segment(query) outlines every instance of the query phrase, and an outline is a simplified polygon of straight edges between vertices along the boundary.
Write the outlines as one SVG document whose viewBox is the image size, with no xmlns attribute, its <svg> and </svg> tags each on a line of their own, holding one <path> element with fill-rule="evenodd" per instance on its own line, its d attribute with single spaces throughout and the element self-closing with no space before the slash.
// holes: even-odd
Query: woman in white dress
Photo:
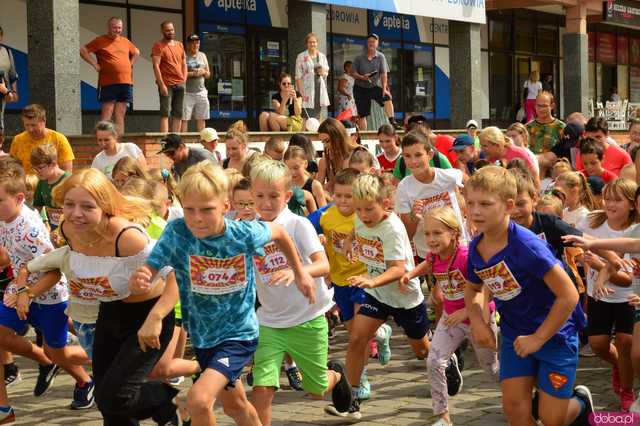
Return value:
<svg viewBox="0 0 640 426">
<path fill-rule="evenodd" d="M 326 80 L 328 75 L 329 68 L 327 59 L 325 55 L 317 49 L 318 42 L 315 33 L 309 33 L 305 38 L 305 42 L 308 49 L 298 54 L 295 65 L 295 82 L 297 91 L 302 95 L 302 107 L 306 110 L 309 117 L 313 117 L 320 120 L 326 119 L 327 111 L 326 107 L 330 104 L 329 99 Z"/>
</svg>

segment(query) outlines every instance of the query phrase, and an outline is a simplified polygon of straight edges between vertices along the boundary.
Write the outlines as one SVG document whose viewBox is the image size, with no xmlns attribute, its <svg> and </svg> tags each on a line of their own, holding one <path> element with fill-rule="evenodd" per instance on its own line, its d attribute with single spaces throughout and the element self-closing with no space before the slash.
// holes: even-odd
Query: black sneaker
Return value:
<svg viewBox="0 0 640 426">
<path fill-rule="evenodd" d="M 94 404 L 94 382 L 92 379 L 90 382 L 85 384 L 83 387 L 79 387 L 77 383 L 76 383 L 74 391 L 74 399 L 71 404 L 70 408 L 73 410 L 83 410 L 91 408 Z"/>
<path fill-rule="evenodd" d="M 589 416 L 593 411 L 593 401 L 591 393 L 588 387 L 583 385 L 579 385 L 574 388 L 574 396 L 578 398 L 584 402 L 586 407 L 583 413 L 582 413 L 576 418 L 572 424 L 572 426 L 586 426 L 590 425 L 589 420 Z"/>
<path fill-rule="evenodd" d="M 539 420 L 539 393 L 537 389 L 535 389 L 533 393 L 531 407 L 532 416 L 536 421 Z"/>
<path fill-rule="evenodd" d="M 252 369 L 247 373 L 246 380 L 248 386 L 253 387 L 253 383 L 254 379 L 253 375 L 253 371 Z"/>
<path fill-rule="evenodd" d="M 332 390 L 332 396 L 333 407 L 339 412 L 346 412 L 350 409 L 352 394 L 352 390 L 351 386 L 347 380 L 343 364 L 338 361 L 329 361 L 327 365 L 328 369 L 339 373 L 341 377 Z"/>
<path fill-rule="evenodd" d="M 21 382 L 21 377 L 18 366 L 14 363 L 4 365 L 4 376 L 5 386 L 8 387 L 17 384 Z"/>
<path fill-rule="evenodd" d="M 460 371 L 458 364 L 458 360 L 455 352 L 451 357 L 448 365 L 445 371 L 445 376 L 446 376 L 448 392 L 449 396 L 454 396 L 458 394 L 462 387 L 463 383 L 463 378 Z"/>
<path fill-rule="evenodd" d="M 302 381 L 303 379 L 301 374 L 297 367 L 295 366 L 285 370 L 289 383 L 290 387 L 297 391 L 302 391 L 303 389 Z"/>
<path fill-rule="evenodd" d="M 455 354 L 457 358 L 458 366 L 459 371 L 462 372 L 464 369 L 465 362 L 464 353 L 465 349 L 462 344 L 457 350 L 456 348 Z"/>
<path fill-rule="evenodd" d="M 54 381 L 55 376 L 60 372 L 60 368 L 57 364 L 51 364 L 47 366 L 39 365 L 39 373 L 36 385 L 34 389 L 34 396 L 38 397 L 41 396 L 49 390 L 52 385 Z"/>
<path fill-rule="evenodd" d="M 359 421 L 362 417 L 362 415 L 360 411 L 360 401 L 357 399 L 353 399 L 350 406 L 348 411 L 345 417 L 351 421 L 351 422 L 355 422 Z"/>
</svg>

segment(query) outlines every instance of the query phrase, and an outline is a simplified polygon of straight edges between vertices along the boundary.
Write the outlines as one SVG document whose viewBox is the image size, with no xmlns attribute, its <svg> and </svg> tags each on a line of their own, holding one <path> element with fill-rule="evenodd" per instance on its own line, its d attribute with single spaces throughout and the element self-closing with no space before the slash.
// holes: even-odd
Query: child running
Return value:
<svg viewBox="0 0 640 426">
<path fill-rule="evenodd" d="M 462 232 L 462 228 L 453 210 L 449 206 L 430 210 L 424 217 L 425 238 L 430 252 L 427 260 L 417 265 L 415 269 L 404 274 L 400 281 L 401 285 L 407 285 L 412 278 L 429 274 L 433 275 L 444 296 L 444 313 L 437 325 L 431 344 L 427 360 L 428 376 L 434 413 L 440 418 L 431 426 L 447 426 L 452 424 L 448 406 L 448 394 L 456 394 L 460 390 L 448 389 L 445 371 L 449 361 L 465 338 L 471 338 L 468 317 L 464 302 L 464 289 L 467 277 L 467 262 L 468 248 L 459 241 Z M 499 366 L 496 351 L 490 348 L 483 348 L 473 344 L 480 365 L 497 383 Z M 489 324 L 494 333 L 498 333 L 495 319 L 495 305 L 491 301 Z M 463 381 L 458 381 L 460 388 Z"/>
<path fill-rule="evenodd" d="M 576 172 L 567 172 L 556 176 L 555 188 L 561 190 L 565 195 L 565 207 L 563 213 L 563 220 L 571 226 L 578 229 L 584 230 L 587 225 L 587 216 L 589 212 L 598 209 L 586 177 L 582 173 Z"/>
<path fill-rule="evenodd" d="M 285 230 L 278 225 L 255 221 L 229 221 L 224 216 L 229 207 L 229 182 L 222 169 L 208 162 L 202 162 L 190 167 L 181 178 L 177 192 L 181 200 L 185 216 L 169 223 L 147 260 L 147 265 L 140 268 L 131 280 L 131 286 L 142 289 L 148 287 L 153 276 L 164 266 L 172 266 L 176 273 L 178 285 L 167 285 L 163 294 L 149 314 L 145 323 L 137 334 L 142 349 L 159 348 L 158 333 L 161 318 L 172 311 L 179 298 L 182 306 L 183 321 L 190 335 L 197 359 L 203 372 L 191 388 L 187 397 L 187 407 L 194 425 L 213 425 L 216 421 L 212 408 L 216 400 L 220 399 L 226 412 L 240 425 L 260 425 L 260 420 L 254 407 L 249 403 L 239 377 L 244 367 L 252 358 L 257 346 L 258 328 L 255 312 L 255 270 L 252 257 L 265 255 L 263 247 L 273 240 L 291 267 L 296 285 L 311 304 L 315 304 L 315 283 L 301 263 L 293 243 Z"/>
<path fill-rule="evenodd" d="M 546 243 L 531 232 L 510 221 L 509 212 L 513 208 L 517 195 L 515 178 L 511 173 L 501 167 L 487 166 L 476 172 L 466 183 L 466 199 L 469 215 L 480 234 L 470 243 L 468 266 L 469 279 L 465 291 L 465 303 L 470 320 L 473 339 L 479 346 L 496 348 L 496 336 L 484 317 L 485 303 L 483 285 L 491 291 L 501 318 L 500 376 L 504 412 L 510 424 L 535 425 L 531 396 L 535 385 L 540 391 L 539 418 L 546 425 L 568 425 L 577 420 L 584 424 L 593 407 L 590 391 L 584 386 L 573 387 L 578 361 L 578 332 L 585 320 L 577 312 L 578 294 L 568 275 L 564 271 Z"/>
</svg>

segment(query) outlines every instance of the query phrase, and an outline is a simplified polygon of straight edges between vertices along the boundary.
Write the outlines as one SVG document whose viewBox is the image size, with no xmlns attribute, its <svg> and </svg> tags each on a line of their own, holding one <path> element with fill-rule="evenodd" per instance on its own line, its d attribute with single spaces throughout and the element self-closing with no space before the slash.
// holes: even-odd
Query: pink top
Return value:
<svg viewBox="0 0 640 426">
<path fill-rule="evenodd" d="M 530 170 L 534 176 L 537 175 L 534 164 L 532 162 L 531 158 L 527 152 L 525 148 L 512 144 L 510 144 L 506 149 L 506 151 L 504 155 L 504 159 L 508 162 L 515 158 L 519 158 L 523 160 L 527 165 Z"/>
<path fill-rule="evenodd" d="M 464 291 L 467 279 L 467 269 L 468 247 L 464 245 L 460 245 L 447 274 L 447 268 L 451 258 L 442 259 L 437 255 L 432 255 L 433 262 L 432 265 L 432 273 L 444 296 L 443 307 L 445 312 L 450 315 L 459 310 L 465 308 Z M 493 300 L 490 304 L 490 308 L 492 312 L 496 309 Z M 465 323 L 470 323 L 467 319 Z"/>
<path fill-rule="evenodd" d="M 604 152 L 602 164 L 603 168 L 613 173 L 616 177 L 620 175 L 621 169 L 632 162 L 630 155 L 623 149 L 615 143 L 607 142 L 608 146 Z M 576 169 L 581 170 L 584 168 L 582 162 L 580 152 L 578 152 L 576 159 Z"/>
</svg>

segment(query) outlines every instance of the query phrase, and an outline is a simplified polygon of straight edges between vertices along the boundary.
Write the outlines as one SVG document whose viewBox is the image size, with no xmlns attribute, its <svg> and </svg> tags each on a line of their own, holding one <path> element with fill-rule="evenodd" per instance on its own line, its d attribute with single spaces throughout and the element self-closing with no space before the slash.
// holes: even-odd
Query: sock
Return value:
<svg viewBox="0 0 640 426">
<path fill-rule="evenodd" d="M 580 398 L 576 397 L 572 398 L 574 399 L 579 403 L 580 409 L 578 416 L 579 417 L 584 414 L 584 413 L 586 410 L 586 403 Z"/>
<path fill-rule="evenodd" d="M 285 370 L 290 370 L 292 368 L 297 367 L 296 362 L 292 360 L 291 364 L 290 364 L 285 361 Z"/>
<path fill-rule="evenodd" d="M 5 377 L 6 377 L 8 373 L 13 373 L 17 371 L 18 369 L 17 365 L 13 362 L 10 363 L 5 365 L 4 364 L 4 369 Z"/>
</svg>

